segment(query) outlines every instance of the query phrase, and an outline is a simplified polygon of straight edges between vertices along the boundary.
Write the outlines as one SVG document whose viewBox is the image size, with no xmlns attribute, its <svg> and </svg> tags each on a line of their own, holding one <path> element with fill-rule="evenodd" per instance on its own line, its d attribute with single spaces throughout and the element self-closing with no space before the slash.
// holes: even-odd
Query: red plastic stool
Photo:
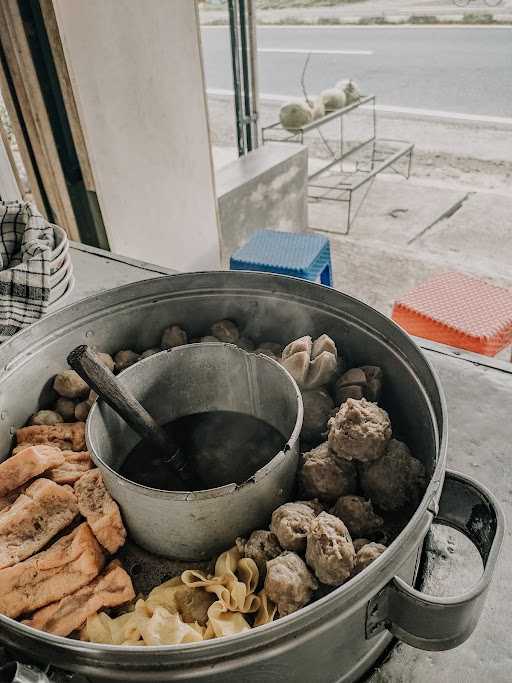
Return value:
<svg viewBox="0 0 512 683">
<path fill-rule="evenodd" d="M 493 356 L 512 343 L 512 291 L 489 284 L 484 281 L 456 272 L 448 272 L 434 277 L 415 288 L 393 304 L 392 319 L 413 335 L 489 356 Z"/>
</svg>

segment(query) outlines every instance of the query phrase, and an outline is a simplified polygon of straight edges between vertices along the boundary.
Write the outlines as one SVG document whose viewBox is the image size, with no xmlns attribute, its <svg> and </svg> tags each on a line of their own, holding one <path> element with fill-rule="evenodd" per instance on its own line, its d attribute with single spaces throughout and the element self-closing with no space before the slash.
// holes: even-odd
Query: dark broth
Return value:
<svg viewBox="0 0 512 683">
<path fill-rule="evenodd" d="M 164 425 L 164 429 L 182 450 L 186 458 L 191 459 L 195 469 L 199 476 L 197 481 L 186 487 L 173 473 L 166 459 L 145 441 L 139 442 L 127 456 L 119 471 L 121 475 L 132 481 L 150 487 L 167 490 L 196 490 L 215 487 L 231 483 L 241 484 L 272 459 L 284 446 L 286 441 L 282 434 L 272 426 L 258 418 L 237 412 L 221 411 L 210 412 L 185 416 Z"/>
</svg>

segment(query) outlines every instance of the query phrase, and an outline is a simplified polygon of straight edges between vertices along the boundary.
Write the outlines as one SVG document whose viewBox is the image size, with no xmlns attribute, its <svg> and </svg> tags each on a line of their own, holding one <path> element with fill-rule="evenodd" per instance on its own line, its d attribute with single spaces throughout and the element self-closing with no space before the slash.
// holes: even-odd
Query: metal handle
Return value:
<svg viewBox="0 0 512 683">
<path fill-rule="evenodd" d="M 366 628 L 367 637 L 372 636 L 386 628 L 398 638 L 410 645 L 424 650 L 437 651 L 454 648 L 466 640 L 472 633 L 479 619 L 501 547 L 504 534 L 504 517 L 499 505 L 493 495 L 479 483 L 467 476 L 451 471 L 447 471 L 435 522 L 455 528 L 464 534 L 478 549 L 485 568 L 480 579 L 472 589 L 457 597 L 438 597 L 425 594 L 413 588 L 397 576 L 369 603 Z"/>
</svg>

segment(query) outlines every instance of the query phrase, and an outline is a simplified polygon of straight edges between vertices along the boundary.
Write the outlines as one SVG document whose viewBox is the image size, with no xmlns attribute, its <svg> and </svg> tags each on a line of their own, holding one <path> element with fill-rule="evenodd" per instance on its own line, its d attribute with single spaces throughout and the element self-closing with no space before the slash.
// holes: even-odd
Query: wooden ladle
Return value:
<svg viewBox="0 0 512 683">
<path fill-rule="evenodd" d="M 70 352 L 67 358 L 69 364 L 98 396 L 106 402 L 135 432 L 155 446 L 165 457 L 166 461 L 185 484 L 196 479 L 193 469 L 177 445 L 137 400 L 133 394 L 119 382 L 112 372 L 97 358 L 93 350 L 87 345 L 80 345 Z"/>
</svg>

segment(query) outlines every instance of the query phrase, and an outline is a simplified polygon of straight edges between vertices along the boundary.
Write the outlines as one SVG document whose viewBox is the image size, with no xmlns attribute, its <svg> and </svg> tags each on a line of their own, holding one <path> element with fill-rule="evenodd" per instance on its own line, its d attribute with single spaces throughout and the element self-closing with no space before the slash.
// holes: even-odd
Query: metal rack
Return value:
<svg viewBox="0 0 512 683">
<path fill-rule="evenodd" d="M 362 97 L 356 102 L 314 121 L 299 129 L 292 131 L 286 129 L 278 122 L 262 128 L 262 137 L 263 145 L 267 142 L 286 142 L 306 144 L 306 135 L 317 131 L 329 153 L 328 161 L 308 172 L 308 195 L 311 199 L 342 202 L 347 204 L 345 231 L 330 231 L 339 234 L 348 235 L 352 225 L 377 175 L 388 168 L 408 179 L 410 175 L 414 144 L 403 140 L 376 139 L 376 99 L 374 94 Z M 371 122 L 369 134 L 350 146 L 345 139 L 343 121 L 344 117 L 365 105 L 371 108 Z M 339 119 L 338 136 L 336 150 L 332 147 L 321 132 L 322 127 Z M 397 163 L 405 157 L 406 165 L 404 170 Z M 338 164 L 340 169 L 334 173 L 330 170 Z M 355 195 L 361 189 L 361 195 Z M 347 160 L 351 167 L 347 168 Z"/>
</svg>

